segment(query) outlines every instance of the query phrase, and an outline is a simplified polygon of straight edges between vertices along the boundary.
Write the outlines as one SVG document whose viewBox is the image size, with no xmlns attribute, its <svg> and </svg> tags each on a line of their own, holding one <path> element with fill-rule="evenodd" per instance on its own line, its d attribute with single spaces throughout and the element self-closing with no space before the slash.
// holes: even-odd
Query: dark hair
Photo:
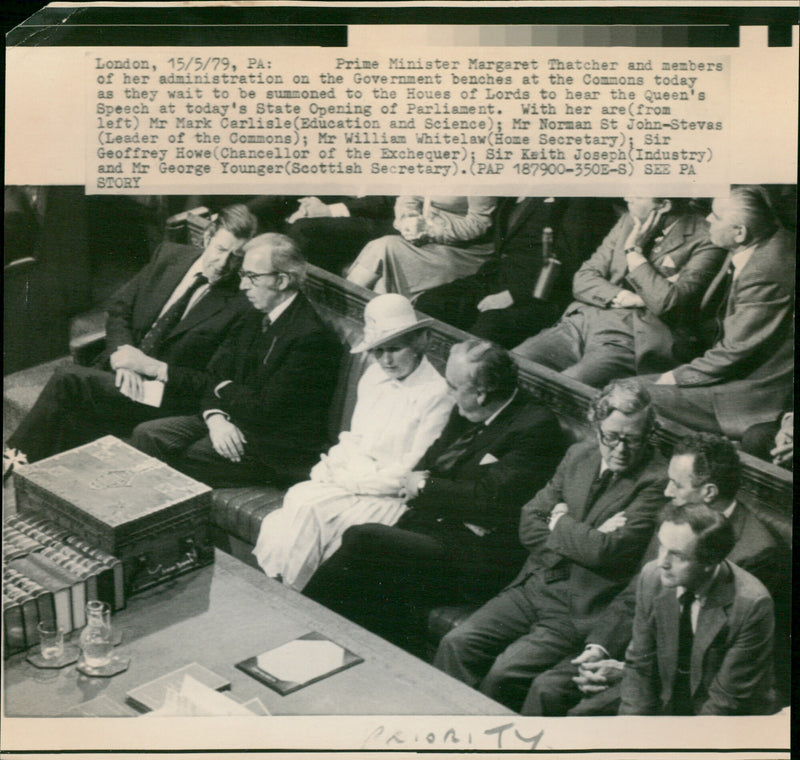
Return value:
<svg viewBox="0 0 800 760">
<path fill-rule="evenodd" d="M 704 504 L 676 506 L 669 503 L 662 511 L 660 517 L 660 523 L 669 522 L 676 524 L 688 524 L 697 538 L 697 542 L 695 554 L 697 560 L 705 565 L 715 565 L 722 561 L 731 551 L 735 543 L 733 529 L 728 519 L 722 514 Z"/>
<path fill-rule="evenodd" d="M 660 198 L 656 200 L 669 200 L 671 204 L 671 209 L 670 213 L 678 215 L 687 213 L 692 210 L 692 199 L 686 198 Z"/>
<path fill-rule="evenodd" d="M 731 499 L 737 494 L 741 476 L 741 465 L 738 454 L 733 444 L 727 438 L 709 433 L 694 433 L 685 437 L 678 442 L 672 452 L 672 456 L 684 455 L 693 457 L 692 476 L 693 487 L 699 487 L 707 483 L 713 483 L 717 488 L 721 497 Z"/>
<path fill-rule="evenodd" d="M 518 370 L 517 366 L 507 351 L 491 341 L 472 338 L 463 342 L 455 344 L 451 347 L 450 356 L 461 355 L 471 367 L 471 376 L 473 386 L 485 392 L 490 399 L 499 399 L 504 400 L 510 397 L 517 386 Z"/>
<path fill-rule="evenodd" d="M 227 230 L 238 239 L 248 240 L 255 234 L 257 227 L 257 219 L 244 204 L 234 204 L 224 208 L 220 211 L 214 224 L 214 232 L 222 228 Z"/>
<path fill-rule="evenodd" d="M 739 212 L 737 220 L 747 228 L 748 234 L 748 243 L 768 238 L 772 236 L 779 226 L 779 222 L 775 213 L 768 195 L 765 189 L 758 185 L 733 185 L 730 191 L 730 199 L 736 206 Z"/>
<path fill-rule="evenodd" d="M 307 263 L 294 240 L 286 235 L 270 232 L 255 237 L 244 245 L 243 250 L 245 254 L 259 249 L 268 249 L 271 254 L 271 261 L 273 269 L 288 276 L 291 290 L 299 290 L 306 280 Z"/>
<path fill-rule="evenodd" d="M 646 410 L 647 422 L 646 429 L 648 433 L 652 430 L 655 419 L 655 411 L 652 405 L 650 394 L 637 378 L 625 378 L 611 381 L 591 402 L 588 413 L 588 420 L 598 425 L 612 413 L 617 411 L 630 416 Z"/>
</svg>

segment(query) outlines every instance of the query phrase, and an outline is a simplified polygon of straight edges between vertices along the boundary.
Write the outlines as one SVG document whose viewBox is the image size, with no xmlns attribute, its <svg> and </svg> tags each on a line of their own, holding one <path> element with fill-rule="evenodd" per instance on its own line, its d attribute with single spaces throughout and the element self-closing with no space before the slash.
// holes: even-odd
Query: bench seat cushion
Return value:
<svg viewBox="0 0 800 760">
<path fill-rule="evenodd" d="M 212 494 L 211 523 L 217 527 L 246 543 L 252 545 L 256 543 L 264 516 L 281 507 L 286 490 L 269 486 L 254 486 L 256 487 L 215 489 Z"/>
</svg>

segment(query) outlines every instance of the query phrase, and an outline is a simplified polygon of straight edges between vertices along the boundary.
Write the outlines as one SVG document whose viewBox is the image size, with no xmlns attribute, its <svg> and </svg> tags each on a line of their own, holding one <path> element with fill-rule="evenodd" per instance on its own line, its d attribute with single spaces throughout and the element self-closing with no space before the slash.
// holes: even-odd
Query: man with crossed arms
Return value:
<svg viewBox="0 0 800 760">
<path fill-rule="evenodd" d="M 634 574 L 653 532 L 657 515 L 663 503 L 665 463 L 647 442 L 655 416 L 648 396 L 632 378 L 613 382 L 592 402 L 589 416 L 597 435 L 571 446 L 548 484 L 521 510 L 520 539 L 531 554 L 514 582 L 442 639 L 433 664 L 515 710 L 519 710 L 533 679 L 582 644 L 597 615 Z"/>
<path fill-rule="evenodd" d="M 790 575 L 789 558 L 768 530 L 736 496 L 741 476 L 741 464 L 735 447 L 727 439 L 709 433 L 696 433 L 686 437 L 675 446 L 668 468 L 668 481 L 665 493 L 675 508 L 693 504 L 703 504 L 726 517 L 732 526 L 735 543 L 727 558 L 757 577 L 775 594 Z M 521 711 L 527 715 L 562 716 L 612 715 L 617 713 L 620 699 L 620 683 L 624 669 L 624 652 L 631 639 L 637 581 L 637 575 L 599 617 L 586 639 L 585 649 L 576 656 L 568 658 L 536 678 Z M 655 536 L 645 555 L 644 563 L 656 558 L 659 542 Z"/>
</svg>

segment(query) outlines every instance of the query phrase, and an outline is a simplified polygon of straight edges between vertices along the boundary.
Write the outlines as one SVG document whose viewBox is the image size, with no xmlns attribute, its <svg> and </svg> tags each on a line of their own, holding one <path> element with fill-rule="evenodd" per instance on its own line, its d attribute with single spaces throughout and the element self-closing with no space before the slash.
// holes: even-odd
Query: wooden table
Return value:
<svg viewBox="0 0 800 760">
<path fill-rule="evenodd" d="M 219 550 L 214 564 L 129 599 L 128 607 L 113 617 L 113 624 L 123 630 L 124 640 L 118 651 L 131 657 L 129 670 L 110 679 L 85 677 L 73 665 L 57 671 L 38 670 L 24 660 L 24 654 L 15 655 L 4 664 L 6 717 L 60 716 L 78 704 L 102 695 L 124 706 L 126 691 L 196 660 L 232 683 L 230 694 L 242 702 L 257 696 L 273 715 L 511 715 L 506 708 L 318 604 L 286 588 Z M 235 668 L 235 663 L 293 639 L 315 629 L 364 658 L 364 662 L 284 697 Z"/>
</svg>

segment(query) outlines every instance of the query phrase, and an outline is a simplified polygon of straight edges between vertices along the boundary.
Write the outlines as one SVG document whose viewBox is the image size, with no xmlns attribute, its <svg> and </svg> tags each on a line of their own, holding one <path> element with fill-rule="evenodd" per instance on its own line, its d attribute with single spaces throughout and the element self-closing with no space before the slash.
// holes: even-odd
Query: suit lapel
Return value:
<svg viewBox="0 0 800 760">
<path fill-rule="evenodd" d="M 735 590 L 730 569 L 727 563 L 722 563 L 717 576 L 714 580 L 698 616 L 697 629 L 693 641 L 691 663 L 691 688 L 693 695 L 702 681 L 702 668 L 706 652 L 721 630 L 728 624 L 728 613 L 727 608 L 733 603 Z"/>
<path fill-rule="evenodd" d="M 281 363 L 281 356 L 285 347 L 288 343 L 287 338 L 294 334 L 296 322 L 302 315 L 306 305 L 303 295 L 299 292 L 290 305 L 267 330 L 263 335 L 263 349 L 260 353 L 259 361 L 265 373 L 270 375 Z"/>
<path fill-rule="evenodd" d="M 661 242 L 656 244 L 653 248 L 652 255 L 652 260 L 654 264 L 658 264 L 664 257 L 672 251 L 684 246 L 685 242 L 685 238 L 690 236 L 694 233 L 695 225 L 695 220 L 693 216 L 685 215 L 678 218 L 663 238 Z"/>
<path fill-rule="evenodd" d="M 147 331 L 157 319 L 162 308 L 196 259 L 198 254 L 189 251 L 170 262 L 156 282 L 150 298 L 148 299 L 146 312 L 143 316 L 144 330 Z"/>
<path fill-rule="evenodd" d="M 663 588 L 654 602 L 657 631 L 658 660 L 660 664 L 659 671 L 662 681 L 662 696 L 666 704 L 672 698 L 672 687 L 674 682 L 677 665 L 679 622 L 680 616 L 680 608 L 674 588 Z"/>
<path fill-rule="evenodd" d="M 747 513 L 745 509 L 738 501 L 730 517 L 728 520 L 731 525 L 734 535 L 735 542 L 738 542 L 744 532 L 747 519 Z"/>
<path fill-rule="evenodd" d="M 522 402 L 519 392 L 516 398 L 487 426 L 480 432 L 467 448 L 456 464 L 466 461 L 478 451 L 487 451 L 491 446 L 504 432 L 509 424 L 513 419 L 518 407 Z"/>
<path fill-rule="evenodd" d="M 627 258 L 625 252 L 625 243 L 633 228 L 634 223 L 632 215 L 628 212 L 624 218 L 624 224 L 616 246 L 612 254 L 607 278 L 611 283 L 618 284 L 622 283 L 628 271 L 627 262 Z"/>
<path fill-rule="evenodd" d="M 601 460 L 599 448 L 595 446 L 588 453 L 586 459 L 581 462 L 577 472 L 575 474 L 575 479 L 574 486 L 575 490 L 574 503 L 582 505 L 581 514 L 575 518 L 585 522 L 592 505 L 588 504 L 591 489 L 595 479 L 599 472 Z"/>
<path fill-rule="evenodd" d="M 708 304 L 716 297 L 717 292 L 725 283 L 731 263 L 732 254 L 729 251 L 720 269 L 704 293 L 700 306 L 700 311 L 703 312 L 708 308 Z"/>
<path fill-rule="evenodd" d="M 212 286 L 199 302 L 194 305 L 186 315 L 175 327 L 166 339 L 183 333 L 215 315 L 225 307 L 233 294 L 223 289 Z"/>
</svg>

